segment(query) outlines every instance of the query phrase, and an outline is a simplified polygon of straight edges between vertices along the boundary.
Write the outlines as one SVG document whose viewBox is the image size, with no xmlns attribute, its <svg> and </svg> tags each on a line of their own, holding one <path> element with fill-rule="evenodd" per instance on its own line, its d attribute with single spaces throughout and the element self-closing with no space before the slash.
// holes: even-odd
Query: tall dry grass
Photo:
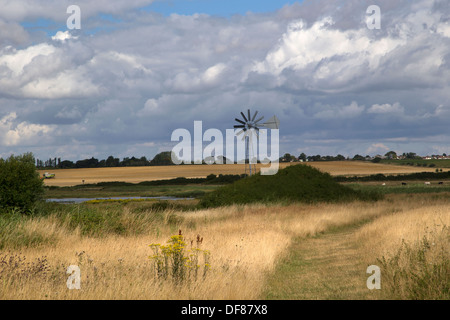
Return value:
<svg viewBox="0 0 450 320">
<path fill-rule="evenodd" d="M 347 204 L 330 204 L 308 205 L 301 204 L 281 205 L 259 205 L 237 206 L 189 212 L 165 212 L 163 221 L 155 221 L 125 210 L 121 218 L 128 229 L 139 228 L 139 233 L 129 232 L 121 236 L 111 234 L 100 237 L 82 235 L 79 229 L 74 230 L 51 215 L 28 220 L 23 227 L 27 232 L 51 235 L 52 241 L 36 247 L 0 251 L 0 299 L 209 299 L 213 300 L 232 299 L 259 299 L 264 288 L 266 276 L 273 271 L 277 263 L 287 252 L 293 238 L 311 236 L 332 228 L 364 221 L 374 220 L 371 228 L 361 230 L 358 236 L 370 249 L 375 242 L 381 248 L 387 248 L 394 237 L 395 226 L 391 231 L 387 228 L 391 222 L 382 222 L 386 219 L 395 219 L 412 208 L 424 208 L 428 203 L 417 198 L 406 201 L 401 197 L 373 203 L 356 202 Z M 152 272 L 151 249 L 149 245 L 153 243 L 165 243 L 170 236 L 178 233 L 180 228 L 188 243 L 199 235 L 204 239 L 200 248 L 210 251 L 210 268 L 205 278 L 176 285 L 172 282 L 158 280 Z M 65 272 L 69 265 L 78 265 L 81 270 L 81 290 L 69 290 L 66 285 L 68 276 Z M 416 216 L 411 215 L 411 219 L 420 219 L 419 209 Z M 375 227 L 378 220 L 385 227 Z M 183 219 L 172 219 L 176 215 Z M 155 213 L 147 212 L 149 217 Z M 368 261 L 374 256 L 367 256 Z M 405 233 L 410 234 L 405 227 Z"/>
<path fill-rule="evenodd" d="M 361 257 L 367 265 L 377 264 L 381 269 L 381 280 L 384 298 L 395 299 L 450 299 L 450 208 L 447 203 L 439 202 L 418 208 L 412 208 L 410 204 L 405 205 L 404 209 L 395 210 L 390 214 L 383 216 L 364 226 L 355 233 L 355 241 L 360 244 L 360 253 Z"/>
<path fill-rule="evenodd" d="M 380 214 L 380 210 L 373 206 L 368 210 L 362 209 L 368 204 L 356 203 L 348 205 L 324 205 L 312 206 L 297 204 L 285 206 L 280 205 L 266 206 L 261 205 L 245 206 L 238 206 L 191 212 L 165 212 L 166 218 L 177 214 L 184 217 L 178 225 L 168 224 L 168 219 L 157 225 L 153 224 L 129 211 L 125 211 L 121 219 L 131 226 L 145 226 L 148 231 L 140 235 L 94 237 L 82 236 L 78 228 L 74 231 L 64 224 L 58 224 L 57 219 L 51 216 L 31 219 L 23 226 L 27 232 L 42 233 L 52 237 L 53 242 L 34 248 L 26 248 L 9 252 L 1 251 L 3 256 L 19 255 L 29 262 L 46 259 L 46 270 L 27 270 L 26 265 L 20 266 L 29 276 L 25 277 L 15 276 L 14 271 L 3 267 L 0 295 L 0 299 L 258 299 L 264 284 L 265 275 L 272 271 L 278 260 L 286 251 L 291 242 L 292 237 L 312 235 L 334 226 L 351 223 L 356 220 L 370 218 Z M 150 243 L 163 243 L 172 235 L 178 232 L 181 228 L 187 242 L 195 239 L 199 233 L 203 239 L 202 248 L 210 251 L 210 269 L 205 279 L 177 286 L 172 283 L 157 281 L 151 271 L 152 263 L 148 257 L 152 254 Z M 81 290 L 68 290 L 66 284 L 68 276 L 64 273 L 69 265 L 79 265 L 81 270 Z"/>
</svg>

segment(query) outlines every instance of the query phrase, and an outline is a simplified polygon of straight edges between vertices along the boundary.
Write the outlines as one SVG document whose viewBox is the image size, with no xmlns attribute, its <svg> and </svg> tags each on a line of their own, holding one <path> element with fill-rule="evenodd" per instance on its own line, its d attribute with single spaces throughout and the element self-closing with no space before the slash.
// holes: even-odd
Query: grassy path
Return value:
<svg viewBox="0 0 450 320">
<path fill-rule="evenodd" d="M 299 238 L 295 239 L 286 258 L 278 265 L 274 274 L 269 277 L 263 299 L 274 300 L 322 300 L 333 299 L 356 300 L 375 299 L 379 298 L 379 291 L 366 289 L 366 281 L 369 275 L 365 273 L 367 266 L 359 260 L 357 244 L 352 234 L 367 221 L 355 225 L 340 227 L 310 238 Z"/>
</svg>

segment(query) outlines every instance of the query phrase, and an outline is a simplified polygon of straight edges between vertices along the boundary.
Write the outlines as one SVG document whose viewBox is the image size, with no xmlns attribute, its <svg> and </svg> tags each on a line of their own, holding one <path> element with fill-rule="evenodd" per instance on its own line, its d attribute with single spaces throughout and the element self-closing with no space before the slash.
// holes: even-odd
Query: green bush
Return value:
<svg viewBox="0 0 450 320">
<path fill-rule="evenodd" d="M 7 160 L 0 159 L 0 208 L 18 208 L 23 212 L 29 212 L 37 201 L 42 197 L 44 190 L 43 180 L 40 178 L 35 166 L 35 159 L 31 153 L 26 153 L 26 154 L 18 156 L 11 155 Z"/>
<path fill-rule="evenodd" d="M 336 182 L 328 173 L 324 173 L 310 166 L 304 165 L 295 165 L 284 168 L 274 175 L 263 176 L 259 174 L 236 181 L 232 184 L 221 187 L 205 195 L 200 201 L 199 206 L 203 208 L 210 207 L 215 207 L 236 204 L 243 204 L 259 202 L 264 203 L 286 201 L 291 201 L 311 203 L 320 202 L 333 202 L 359 200 L 378 200 L 381 196 L 377 194 L 353 190 Z"/>
</svg>

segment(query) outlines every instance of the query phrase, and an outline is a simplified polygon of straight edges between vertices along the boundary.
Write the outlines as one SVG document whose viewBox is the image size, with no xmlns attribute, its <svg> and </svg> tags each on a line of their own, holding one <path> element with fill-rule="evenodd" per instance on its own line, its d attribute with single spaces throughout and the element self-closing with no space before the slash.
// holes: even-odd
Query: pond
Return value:
<svg viewBox="0 0 450 320">
<path fill-rule="evenodd" d="M 157 197 L 118 197 L 96 198 L 67 198 L 55 199 L 57 198 L 50 199 L 46 199 L 47 202 L 53 202 L 62 203 L 75 204 L 82 203 L 87 201 L 96 200 L 136 200 L 134 199 L 141 200 L 192 200 L 195 198 L 181 198 L 166 196 L 161 196 Z"/>
</svg>

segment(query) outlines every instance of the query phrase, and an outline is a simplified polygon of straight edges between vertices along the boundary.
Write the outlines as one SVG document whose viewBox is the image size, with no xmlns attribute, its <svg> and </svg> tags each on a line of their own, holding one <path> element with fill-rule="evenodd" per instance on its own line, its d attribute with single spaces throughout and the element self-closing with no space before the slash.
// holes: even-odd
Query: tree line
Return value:
<svg viewBox="0 0 450 320">
<path fill-rule="evenodd" d="M 134 157 L 126 157 L 121 160 L 111 155 L 106 159 L 99 160 L 93 157 L 86 159 L 75 161 L 65 160 L 61 161 L 61 158 L 50 158 L 44 161 L 36 158 L 36 167 L 39 169 L 50 169 L 55 168 L 62 169 L 85 168 L 118 167 L 147 166 L 160 166 L 175 165 L 172 161 L 172 155 L 171 151 L 166 151 L 157 154 L 154 158 L 150 160 L 143 156 L 139 158 Z M 353 160 L 379 162 L 382 158 L 376 157 L 364 156 L 357 154 L 350 158 L 339 154 L 335 156 L 325 155 L 307 155 L 302 152 L 299 156 L 295 156 L 289 153 L 286 153 L 279 158 L 279 162 L 303 162 L 326 161 L 336 161 Z M 386 159 L 422 159 L 416 153 L 410 152 L 397 155 L 394 151 L 388 151 L 383 157 Z M 220 156 L 215 159 L 206 158 L 202 164 L 223 163 L 230 163 L 229 160 Z"/>
<path fill-rule="evenodd" d="M 134 157 L 126 157 L 121 160 L 111 155 L 106 159 L 99 160 L 99 159 L 93 157 L 86 159 L 75 161 L 65 160 L 61 161 L 61 158 L 50 158 L 45 161 L 36 158 L 36 167 L 39 169 L 47 169 L 54 168 L 63 169 L 86 168 L 116 167 L 146 166 L 156 166 L 173 165 L 170 151 L 166 152 L 162 152 L 156 155 L 153 159 L 149 160 L 144 156 L 138 158 Z"/>
</svg>

